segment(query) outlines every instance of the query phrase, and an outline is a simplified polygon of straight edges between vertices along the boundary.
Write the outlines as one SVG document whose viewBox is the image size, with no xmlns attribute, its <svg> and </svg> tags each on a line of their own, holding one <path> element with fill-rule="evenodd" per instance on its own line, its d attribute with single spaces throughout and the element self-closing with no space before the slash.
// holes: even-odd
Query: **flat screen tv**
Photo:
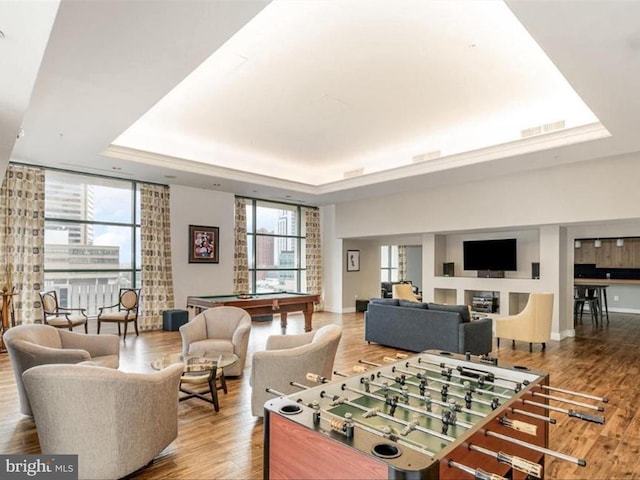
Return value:
<svg viewBox="0 0 640 480">
<path fill-rule="evenodd" d="M 516 239 L 511 239 L 501 239 L 489 240 L 467 241 L 463 241 L 463 256 L 464 270 L 517 271 L 517 256 Z"/>
</svg>

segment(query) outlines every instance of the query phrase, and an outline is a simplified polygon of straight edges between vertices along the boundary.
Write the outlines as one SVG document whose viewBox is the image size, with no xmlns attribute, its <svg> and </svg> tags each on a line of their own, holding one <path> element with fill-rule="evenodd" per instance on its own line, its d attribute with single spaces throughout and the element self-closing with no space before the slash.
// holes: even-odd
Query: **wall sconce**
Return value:
<svg viewBox="0 0 640 480">
<path fill-rule="evenodd" d="M 616 241 L 616 246 L 619 247 L 623 247 L 624 245 L 624 239 L 622 238 L 618 238 Z"/>
<path fill-rule="evenodd" d="M 600 239 L 596 239 L 594 243 L 595 248 L 600 248 L 602 244 L 601 240 Z"/>
<path fill-rule="evenodd" d="M 575 240 L 574 243 L 574 247 L 577 248 L 581 248 L 581 241 L 579 240 Z"/>
</svg>

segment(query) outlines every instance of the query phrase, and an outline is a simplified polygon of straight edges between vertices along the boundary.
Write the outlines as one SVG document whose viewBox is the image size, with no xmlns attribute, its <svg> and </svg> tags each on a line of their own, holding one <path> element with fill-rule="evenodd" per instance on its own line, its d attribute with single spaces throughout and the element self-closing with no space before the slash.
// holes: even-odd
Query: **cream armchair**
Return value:
<svg viewBox="0 0 640 480">
<path fill-rule="evenodd" d="M 495 319 L 497 343 L 499 348 L 501 338 L 512 339 L 514 346 L 516 340 L 520 341 L 529 342 L 529 349 L 531 353 L 533 343 L 541 343 L 543 351 L 546 347 L 546 342 L 550 340 L 551 327 L 553 312 L 553 303 L 554 297 L 553 293 L 531 293 L 526 306 L 523 311 L 516 315 Z"/>
<path fill-rule="evenodd" d="M 417 302 L 422 301 L 414 293 L 413 286 L 410 284 L 401 284 L 392 284 L 392 298 L 397 299 L 402 299 Z"/>
<path fill-rule="evenodd" d="M 286 394 L 296 392 L 300 390 L 290 385 L 291 380 L 311 386 L 315 385 L 305 378 L 308 373 L 317 374 L 327 378 L 331 378 L 336 353 L 342 333 L 342 327 L 335 325 L 327 325 L 315 331 L 297 335 L 280 335 L 268 337 L 265 351 L 259 351 L 253 354 L 250 382 L 252 389 L 252 415 L 262 417 L 264 413 L 264 404 L 275 396 L 265 391 L 267 387 Z"/>
<path fill-rule="evenodd" d="M 145 466 L 177 437 L 178 386 L 184 366 L 179 363 L 153 373 L 129 373 L 97 366 L 85 365 L 42 365 L 31 368 L 22 375 L 30 399 L 42 454 L 78 454 L 78 477 L 82 479 L 114 479 L 121 478 Z"/>
<path fill-rule="evenodd" d="M 95 364 L 116 369 L 119 365 L 119 341 L 116 335 L 105 335 L 83 334 L 40 324 L 26 324 L 11 328 L 4 333 L 4 338 L 12 365 L 20 401 L 20 411 L 25 415 L 32 415 L 28 396 L 25 391 L 22 379 L 23 372 L 36 365 L 49 364 L 72 364 L 90 360 Z"/>
<path fill-rule="evenodd" d="M 235 353 L 238 357 L 238 362 L 224 369 L 225 376 L 240 376 L 245 368 L 251 325 L 251 317 L 246 311 L 237 307 L 221 306 L 208 309 L 197 315 L 190 321 L 179 329 L 182 340 L 182 355 L 193 354 L 201 354 L 208 351 Z"/>
</svg>

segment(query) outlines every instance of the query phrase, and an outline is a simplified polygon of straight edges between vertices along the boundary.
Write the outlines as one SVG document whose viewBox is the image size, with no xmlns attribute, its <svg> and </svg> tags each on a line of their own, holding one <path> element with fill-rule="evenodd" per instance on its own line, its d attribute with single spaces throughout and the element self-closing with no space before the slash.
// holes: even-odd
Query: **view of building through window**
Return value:
<svg viewBox="0 0 640 480">
<path fill-rule="evenodd" d="M 306 291 L 306 279 L 304 273 L 306 267 L 304 263 L 305 241 L 304 222 L 301 221 L 301 210 L 300 206 L 247 199 L 247 236 L 250 288 L 251 292 L 256 293 L 283 291 Z"/>
<path fill-rule="evenodd" d="M 381 246 L 381 281 L 398 281 L 398 246 Z"/>
<path fill-rule="evenodd" d="M 45 236 L 44 291 L 57 290 L 60 305 L 72 308 L 87 308 L 87 315 L 97 315 L 97 307 L 117 304 L 119 289 L 139 286 L 141 269 L 140 254 L 140 205 L 139 184 L 130 181 L 50 170 L 45 172 Z"/>
</svg>

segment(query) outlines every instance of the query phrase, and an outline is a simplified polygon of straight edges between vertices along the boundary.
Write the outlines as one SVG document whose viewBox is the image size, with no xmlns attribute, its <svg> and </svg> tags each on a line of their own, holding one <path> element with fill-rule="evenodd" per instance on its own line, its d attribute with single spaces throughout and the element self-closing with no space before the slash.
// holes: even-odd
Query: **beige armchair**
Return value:
<svg viewBox="0 0 640 480">
<path fill-rule="evenodd" d="M 413 286 L 407 283 L 405 284 L 392 284 L 392 298 L 397 299 L 401 299 L 413 301 L 417 302 L 422 301 L 413 293 Z"/>
<path fill-rule="evenodd" d="M 23 372 L 36 365 L 49 364 L 71 364 L 89 361 L 105 367 L 118 368 L 119 364 L 119 341 L 116 335 L 107 335 L 81 334 L 46 325 L 36 324 L 27 324 L 11 328 L 3 335 L 13 369 L 20 400 L 20 411 L 25 415 L 32 415 L 28 396 L 25 391 L 22 379 Z"/>
<path fill-rule="evenodd" d="M 533 343 L 541 343 L 543 351 L 546 347 L 546 342 L 550 340 L 551 327 L 553 312 L 553 303 L 554 297 L 553 293 L 531 293 L 526 306 L 523 311 L 515 315 L 503 318 L 499 318 L 495 320 L 497 343 L 499 348 L 501 338 L 511 339 L 514 345 L 516 340 L 520 341 L 529 342 L 529 349 L 531 353 Z"/>
<path fill-rule="evenodd" d="M 335 325 L 327 325 L 315 331 L 297 335 L 281 335 L 268 337 L 265 351 L 259 351 L 253 354 L 250 382 L 252 389 L 251 407 L 253 416 L 262 417 L 264 413 L 264 404 L 275 396 L 265 391 L 267 387 L 283 393 L 287 394 L 301 391 L 289 383 L 293 381 L 311 386 L 316 385 L 305 378 L 308 373 L 316 374 L 331 379 L 335 357 L 342 333 L 342 327 Z"/>
<path fill-rule="evenodd" d="M 82 479 L 114 479 L 121 478 L 145 466 L 177 437 L 178 386 L 184 366 L 177 363 L 155 373 L 129 373 L 97 366 L 83 365 L 42 365 L 31 368 L 22 375 L 30 399 L 42 454 L 78 454 L 78 477 Z"/>
<path fill-rule="evenodd" d="M 237 307 L 221 306 L 208 309 L 197 315 L 189 322 L 179 328 L 182 339 L 182 355 L 193 354 L 202 354 L 206 351 L 235 353 L 238 357 L 238 362 L 224 369 L 225 376 L 240 376 L 245 368 L 251 325 L 251 317 L 246 311 Z"/>
</svg>

